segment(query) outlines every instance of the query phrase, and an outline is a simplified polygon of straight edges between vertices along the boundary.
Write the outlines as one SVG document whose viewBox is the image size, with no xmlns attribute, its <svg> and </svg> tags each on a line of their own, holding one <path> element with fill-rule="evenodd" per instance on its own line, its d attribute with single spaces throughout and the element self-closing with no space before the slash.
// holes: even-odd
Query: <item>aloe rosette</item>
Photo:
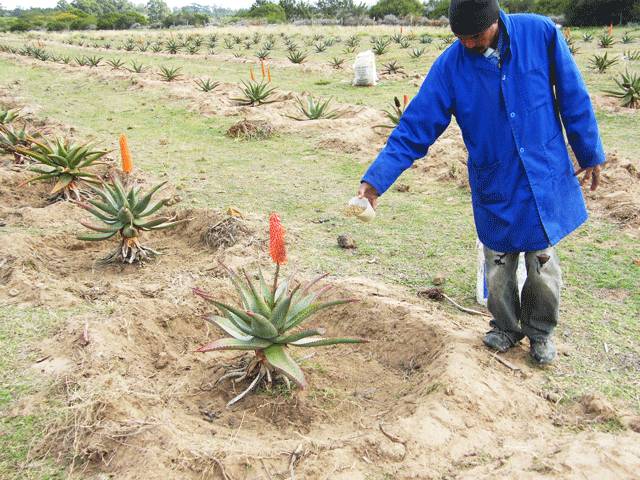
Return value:
<svg viewBox="0 0 640 480">
<path fill-rule="evenodd" d="M 47 141 L 43 142 L 32 140 L 33 146 L 30 148 L 16 147 L 15 151 L 21 155 L 28 157 L 40 165 L 29 168 L 40 175 L 30 179 L 26 183 L 37 181 L 56 181 L 50 195 L 61 196 L 68 200 L 73 198 L 80 201 L 83 193 L 80 189 L 80 183 L 93 184 L 100 184 L 100 179 L 96 174 L 86 171 L 88 167 L 105 163 L 97 161 L 110 152 L 101 150 L 94 150 L 92 144 L 85 144 L 79 145 L 67 140 L 58 138 L 53 141 Z"/>
<path fill-rule="evenodd" d="M 78 203 L 78 205 L 89 212 L 104 224 L 99 226 L 82 221 L 82 225 L 98 233 L 78 236 L 79 240 L 94 241 L 102 241 L 107 240 L 119 234 L 120 238 L 120 245 L 116 250 L 106 257 L 100 260 L 101 263 L 121 262 L 126 263 L 140 262 L 156 256 L 158 252 L 141 244 L 140 239 L 141 232 L 145 231 L 158 230 L 174 226 L 181 222 L 173 217 L 162 217 L 152 218 L 151 216 L 165 206 L 169 199 L 164 199 L 152 204 L 152 197 L 166 182 L 161 183 L 151 188 L 147 193 L 143 194 L 141 187 L 132 186 L 127 191 L 118 178 L 115 178 L 111 184 L 104 183 L 101 188 L 92 188 L 99 199 L 88 199 L 86 203 Z"/>
<path fill-rule="evenodd" d="M 231 280 L 241 300 L 241 306 L 237 307 L 220 302 L 202 289 L 194 289 L 194 293 L 215 305 L 223 315 L 210 314 L 206 320 L 217 326 L 230 336 L 202 346 L 196 351 L 203 352 L 226 350 L 237 350 L 254 351 L 255 355 L 244 368 L 233 369 L 218 380 L 233 378 L 235 383 L 251 379 L 250 386 L 227 404 L 232 405 L 258 386 L 264 378 L 270 385 L 275 377 L 280 376 L 288 386 L 291 380 L 301 388 L 306 388 L 305 374 L 289 352 L 290 347 L 315 347 L 342 344 L 364 343 L 368 341 L 360 338 L 328 338 L 324 336 L 325 330 L 321 328 L 298 329 L 314 315 L 321 311 L 356 301 L 355 299 L 344 299 L 325 301 L 318 300 L 333 287 L 330 286 L 314 289 L 315 285 L 329 274 L 323 274 L 303 285 L 295 281 L 293 275 L 278 284 L 279 266 L 286 261 L 283 239 L 283 230 L 279 224 L 279 218 L 271 218 L 271 255 L 277 265 L 273 283 L 268 285 L 260 270 L 256 284 L 244 270 L 240 274 L 225 266 Z"/>
</svg>

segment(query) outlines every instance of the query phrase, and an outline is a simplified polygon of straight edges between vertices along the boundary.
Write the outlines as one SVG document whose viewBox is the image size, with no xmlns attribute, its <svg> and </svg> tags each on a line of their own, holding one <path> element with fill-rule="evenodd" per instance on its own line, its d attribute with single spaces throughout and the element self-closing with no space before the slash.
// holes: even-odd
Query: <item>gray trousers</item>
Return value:
<svg viewBox="0 0 640 480">
<path fill-rule="evenodd" d="M 519 257 L 519 252 L 510 253 L 496 252 L 484 246 L 485 263 L 488 291 L 488 308 L 493 317 L 491 325 L 508 334 L 515 343 L 525 336 L 533 338 L 549 337 L 557 324 L 559 315 L 560 291 L 562 284 L 561 271 L 557 255 L 553 247 L 525 253 L 527 276 L 520 297 L 519 293 L 516 274 Z"/>
</svg>

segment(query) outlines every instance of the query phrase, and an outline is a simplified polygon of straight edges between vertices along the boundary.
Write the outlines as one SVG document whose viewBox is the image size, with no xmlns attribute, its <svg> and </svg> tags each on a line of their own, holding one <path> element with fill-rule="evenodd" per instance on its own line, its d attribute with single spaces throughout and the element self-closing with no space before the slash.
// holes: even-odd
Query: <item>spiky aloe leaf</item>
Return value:
<svg viewBox="0 0 640 480">
<path fill-rule="evenodd" d="M 272 311 L 271 320 L 278 332 L 282 332 L 286 323 L 287 318 L 287 314 L 289 310 L 293 296 L 295 295 L 299 288 L 299 285 L 294 288 L 294 289 L 289 295 L 285 297 L 283 301 L 279 302 Z"/>
<path fill-rule="evenodd" d="M 271 308 L 268 306 L 263 297 L 257 290 L 246 271 L 243 270 L 243 273 L 249 287 L 254 303 L 258 310 L 262 315 L 266 317 L 270 317 L 272 313 Z M 277 324 L 273 321 L 274 325 Z"/>
<path fill-rule="evenodd" d="M 234 315 L 239 318 L 248 325 L 251 325 L 251 333 L 255 336 L 259 336 L 262 338 L 274 338 L 278 335 L 277 331 L 269 321 L 263 317 L 256 314 L 250 315 L 236 308 L 215 300 L 208 294 L 198 289 L 194 289 L 194 293 L 195 293 L 209 301 L 225 313 L 227 312 Z M 258 329 L 260 330 L 260 334 L 254 330 L 254 325 L 258 325 Z"/>
<path fill-rule="evenodd" d="M 106 227 L 93 225 L 89 223 L 84 221 L 79 222 L 84 226 L 92 230 L 103 233 L 114 233 L 124 226 L 119 223 L 112 225 Z"/>
<path fill-rule="evenodd" d="M 133 224 L 138 227 L 142 229 L 153 229 L 166 223 L 176 223 L 174 221 L 175 217 L 162 217 L 146 222 L 140 219 L 134 219 Z"/>
<path fill-rule="evenodd" d="M 257 308 L 256 300 L 252 294 L 249 288 L 246 287 L 236 272 L 221 262 L 219 262 L 226 270 L 233 284 L 241 298 L 244 309 L 254 311 L 258 309 Z"/>
<path fill-rule="evenodd" d="M 270 341 L 253 337 L 251 340 L 242 340 L 234 338 L 223 338 L 203 346 L 197 349 L 196 352 L 204 352 L 220 350 L 260 350 L 265 349 L 273 344 Z"/>
<path fill-rule="evenodd" d="M 354 338 L 333 338 L 313 337 L 309 336 L 309 337 L 300 339 L 287 344 L 292 345 L 299 347 L 312 347 L 325 346 L 339 344 L 347 344 L 368 343 L 368 340 L 364 339 Z"/>
<path fill-rule="evenodd" d="M 268 304 L 270 308 L 273 308 L 273 293 L 271 289 L 267 284 L 262 273 L 261 269 L 259 269 L 259 274 L 260 288 L 262 292 L 263 297 Z"/>
<path fill-rule="evenodd" d="M 316 328 L 314 329 L 306 330 L 290 335 L 283 335 L 274 339 L 274 343 L 281 344 L 287 344 L 308 337 L 317 337 L 323 335 L 326 331 L 322 328 Z"/>
<path fill-rule="evenodd" d="M 241 318 L 228 311 L 222 310 L 226 318 L 241 331 L 247 335 L 254 336 L 251 328 L 251 324 L 245 321 Z M 205 299 L 211 302 L 212 296 L 203 290 L 198 288 L 194 288 L 193 293 Z"/>
<path fill-rule="evenodd" d="M 334 287 L 330 285 L 328 285 L 314 292 L 310 293 L 303 297 L 301 297 L 302 293 L 297 296 L 300 298 L 295 298 L 292 306 L 290 309 L 288 316 L 291 318 L 296 315 L 309 306 L 325 293 Z M 301 291 L 304 292 L 306 288 Z"/>
<path fill-rule="evenodd" d="M 108 239 L 114 236 L 117 232 L 117 230 L 113 232 L 103 233 L 91 234 L 79 236 L 76 238 L 80 240 L 91 241 L 100 241 Z"/>
<path fill-rule="evenodd" d="M 73 181 L 74 177 L 72 175 L 66 174 L 62 174 L 64 175 L 61 175 L 56 183 L 50 193 L 52 195 L 57 193 L 63 190 Z"/>
<path fill-rule="evenodd" d="M 357 299 L 348 299 L 344 300 L 339 300 L 331 301 L 323 303 L 316 303 L 309 306 L 301 311 L 296 315 L 289 319 L 285 327 L 285 331 L 295 327 L 299 325 L 306 320 L 311 316 L 321 310 L 335 306 L 350 303 L 357 301 Z"/>
<path fill-rule="evenodd" d="M 102 202 L 94 199 L 88 199 L 88 202 L 97 208 L 108 214 L 112 215 L 116 215 L 119 213 L 113 204 Z"/>
<path fill-rule="evenodd" d="M 242 330 L 233 322 L 230 319 L 216 315 L 209 315 L 204 318 L 209 322 L 214 324 L 233 337 L 239 340 L 247 341 L 251 340 L 252 336 L 247 334 Z"/>
<path fill-rule="evenodd" d="M 143 213 L 149 204 L 152 197 L 159 189 L 167 183 L 166 181 L 159 184 L 154 187 L 141 199 L 139 201 L 136 205 L 136 207 L 133 212 L 135 215 L 139 215 Z M 144 214 L 140 216 L 145 216 Z"/>
<path fill-rule="evenodd" d="M 261 338 L 272 339 L 278 336 L 278 331 L 268 318 L 265 317 L 256 312 L 247 311 L 248 316 L 250 317 L 252 321 L 251 325 L 254 335 Z"/>
<path fill-rule="evenodd" d="M 154 213 L 169 203 L 169 199 L 163 199 L 156 204 L 137 216 L 140 217 L 144 217 L 152 215 Z"/>
<path fill-rule="evenodd" d="M 90 207 L 87 203 L 77 203 L 77 205 L 86 210 L 98 218 L 106 223 L 112 223 L 110 224 L 116 223 L 117 219 L 107 214 L 101 212 L 95 208 Z"/>
<path fill-rule="evenodd" d="M 302 389 L 306 388 L 306 383 L 304 375 L 300 367 L 289 354 L 283 345 L 272 345 L 265 349 L 263 353 L 270 365 L 293 381 Z"/>
</svg>

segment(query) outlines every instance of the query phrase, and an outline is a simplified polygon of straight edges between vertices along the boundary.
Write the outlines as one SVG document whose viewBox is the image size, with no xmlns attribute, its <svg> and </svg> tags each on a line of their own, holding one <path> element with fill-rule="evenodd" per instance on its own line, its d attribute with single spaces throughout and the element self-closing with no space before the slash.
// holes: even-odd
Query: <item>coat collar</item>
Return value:
<svg viewBox="0 0 640 480">
<path fill-rule="evenodd" d="M 499 15 L 500 24 L 501 28 L 501 33 L 503 36 L 501 56 L 502 58 L 509 51 L 511 50 L 511 40 L 512 22 L 509 16 L 502 10 L 500 10 Z"/>
</svg>

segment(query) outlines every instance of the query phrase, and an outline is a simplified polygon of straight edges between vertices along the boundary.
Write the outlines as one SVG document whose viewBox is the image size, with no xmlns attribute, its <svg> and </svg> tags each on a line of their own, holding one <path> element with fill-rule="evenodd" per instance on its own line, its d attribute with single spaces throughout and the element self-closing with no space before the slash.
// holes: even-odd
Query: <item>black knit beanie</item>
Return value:
<svg viewBox="0 0 640 480">
<path fill-rule="evenodd" d="M 495 22 L 499 17 L 499 6 L 497 0 L 450 0 L 449 18 L 451 30 L 458 35 L 474 35 L 485 30 Z"/>
</svg>

